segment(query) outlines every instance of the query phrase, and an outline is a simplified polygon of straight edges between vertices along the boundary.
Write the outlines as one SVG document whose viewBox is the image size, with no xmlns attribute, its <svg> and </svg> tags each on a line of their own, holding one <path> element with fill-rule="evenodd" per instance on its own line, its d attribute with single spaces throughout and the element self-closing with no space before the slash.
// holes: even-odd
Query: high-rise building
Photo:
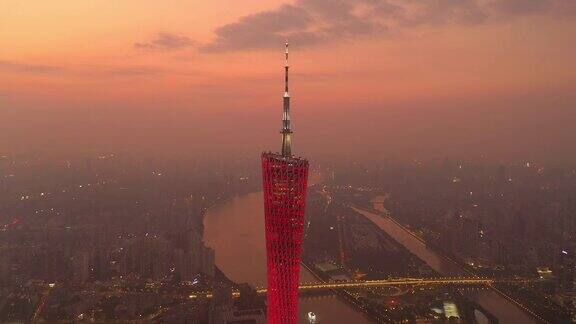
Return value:
<svg viewBox="0 0 576 324">
<path fill-rule="evenodd" d="M 72 267 L 73 281 L 78 284 L 82 284 L 88 280 L 90 276 L 91 272 L 90 265 L 90 260 L 91 256 L 88 251 L 80 251 L 75 253 L 72 259 Z"/>
<path fill-rule="evenodd" d="M 299 274 L 304 226 L 304 216 L 309 162 L 302 158 L 293 156 L 291 145 L 292 130 L 290 120 L 290 97 L 288 89 L 288 43 L 286 43 L 285 52 L 285 90 L 283 98 L 282 139 L 281 153 L 266 152 L 262 154 L 263 184 L 267 257 L 267 272 L 268 292 L 267 299 L 268 313 L 268 323 L 274 324 L 297 323 L 297 313 Z"/>
</svg>

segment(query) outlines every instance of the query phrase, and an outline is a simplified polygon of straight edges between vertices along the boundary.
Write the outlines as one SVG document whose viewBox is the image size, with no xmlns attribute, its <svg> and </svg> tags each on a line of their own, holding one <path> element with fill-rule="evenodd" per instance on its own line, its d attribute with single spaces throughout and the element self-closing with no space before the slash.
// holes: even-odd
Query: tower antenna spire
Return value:
<svg viewBox="0 0 576 324">
<path fill-rule="evenodd" d="M 288 58 L 289 53 L 288 50 L 289 44 L 287 40 L 285 43 L 285 92 L 288 93 L 288 80 L 289 64 Z"/>
<path fill-rule="evenodd" d="M 282 148 L 281 152 L 283 156 L 292 156 L 291 147 L 291 137 L 292 133 L 290 117 L 290 106 L 289 83 L 289 73 L 288 50 L 289 44 L 287 40 L 285 43 L 285 90 L 283 98 L 283 109 L 282 128 L 281 132 L 282 136 Z"/>
</svg>

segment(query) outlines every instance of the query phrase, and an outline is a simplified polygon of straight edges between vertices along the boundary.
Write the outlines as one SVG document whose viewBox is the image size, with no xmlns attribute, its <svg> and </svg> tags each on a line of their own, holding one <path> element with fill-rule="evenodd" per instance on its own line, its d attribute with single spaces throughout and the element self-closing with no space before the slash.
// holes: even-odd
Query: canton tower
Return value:
<svg viewBox="0 0 576 324">
<path fill-rule="evenodd" d="M 267 260 L 267 272 L 268 292 L 267 296 L 268 310 L 268 324 L 293 324 L 297 322 L 297 314 L 299 275 L 304 225 L 305 205 L 309 162 L 302 158 L 293 156 L 291 145 L 292 133 L 290 115 L 290 98 L 288 86 L 289 67 L 288 62 L 288 43 L 285 43 L 285 89 L 283 98 L 282 137 L 281 153 L 263 152 L 262 157 L 263 183 Z"/>
</svg>

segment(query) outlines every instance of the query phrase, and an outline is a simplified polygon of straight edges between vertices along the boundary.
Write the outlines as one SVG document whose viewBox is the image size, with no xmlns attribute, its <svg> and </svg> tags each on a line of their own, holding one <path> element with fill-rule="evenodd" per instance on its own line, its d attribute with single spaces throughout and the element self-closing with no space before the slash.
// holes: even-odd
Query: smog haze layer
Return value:
<svg viewBox="0 0 576 324">
<path fill-rule="evenodd" d="M 576 71 L 576 5 L 570 0 L 542 1 L 467 1 L 455 4 L 451 1 L 324 1 L 320 0 L 274 1 L 244 1 L 241 7 L 231 0 L 151 2 L 133 1 L 95 1 L 88 3 L 64 0 L 47 3 L 40 1 L 3 1 L 0 17 L 0 129 L 0 151 L 5 154 L 85 155 L 95 152 L 121 151 L 149 155 L 181 155 L 217 157 L 227 154 L 257 156 L 261 150 L 279 150 L 284 39 L 291 40 L 291 87 L 295 153 L 319 159 L 392 157 L 409 158 L 457 158 L 482 157 L 495 160 L 537 160 L 559 162 L 576 160 L 571 140 L 575 137 Z"/>
</svg>

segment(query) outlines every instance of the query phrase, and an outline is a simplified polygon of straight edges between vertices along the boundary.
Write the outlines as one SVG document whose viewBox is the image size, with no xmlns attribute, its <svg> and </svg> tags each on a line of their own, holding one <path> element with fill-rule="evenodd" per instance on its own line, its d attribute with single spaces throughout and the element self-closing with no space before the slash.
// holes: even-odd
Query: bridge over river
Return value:
<svg viewBox="0 0 576 324">
<path fill-rule="evenodd" d="M 344 289 L 363 289 L 383 287 L 414 286 L 436 286 L 440 285 L 445 286 L 489 286 L 497 282 L 505 282 L 507 283 L 522 282 L 528 281 L 524 279 L 497 279 L 474 277 L 469 278 L 463 277 L 448 277 L 446 278 L 400 278 L 379 280 L 359 281 L 327 282 L 304 283 L 299 286 L 300 292 L 331 290 Z M 206 291 L 201 291 L 190 295 L 190 298 L 212 298 L 212 292 Z M 256 288 L 257 294 L 267 294 L 267 288 Z M 233 297 L 240 297 L 240 291 L 232 291 Z"/>
</svg>

